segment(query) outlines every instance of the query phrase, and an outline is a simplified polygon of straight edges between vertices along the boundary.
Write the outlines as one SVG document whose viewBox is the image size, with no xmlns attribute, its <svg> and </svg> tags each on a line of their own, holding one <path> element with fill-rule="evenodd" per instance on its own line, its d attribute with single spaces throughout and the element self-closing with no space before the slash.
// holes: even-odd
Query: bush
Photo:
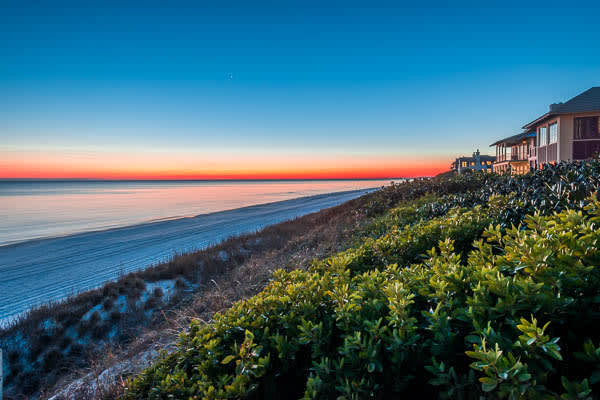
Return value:
<svg viewBox="0 0 600 400">
<path fill-rule="evenodd" d="M 114 302 L 113 298 L 109 297 L 105 299 L 103 303 L 103 309 L 106 311 L 111 311 L 114 306 Z"/>
<path fill-rule="evenodd" d="M 40 333 L 42 334 L 37 335 L 37 339 L 40 344 L 40 345 L 45 346 L 49 345 L 51 343 L 52 339 L 52 338 L 49 334 L 45 333 Z"/>
<path fill-rule="evenodd" d="M 76 342 L 72 344 L 69 352 L 69 356 L 75 359 L 77 359 L 83 356 L 85 352 L 85 348 L 84 346 Z"/>
<path fill-rule="evenodd" d="M 15 381 L 22 372 L 23 368 L 20 362 L 17 361 L 17 362 L 10 364 L 10 373 L 7 377 L 6 381 L 7 385 L 10 384 Z"/>
<path fill-rule="evenodd" d="M 89 320 L 89 321 L 92 326 L 96 325 L 101 321 L 101 317 L 99 312 L 97 311 L 95 311 L 90 315 Z"/>
<path fill-rule="evenodd" d="M 182 290 L 186 288 L 187 286 L 186 282 L 181 278 L 177 278 L 174 285 L 177 290 Z"/>
<path fill-rule="evenodd" d="M 267 289 L 216 317 L 210 326 L 193 321 L 176 349 L 134 380 L 124 398 L 131 399 L 174 397 L 243 398 L 392 398 L 419 392 L 423 398 L 589 398 L 600 389 L 600 315 L 600 228 L 600 204 L 588 195 L 598 186 L 598 163 L 559 165 L 521 178 L 474 175 L 452 178 L 438 186 L 474 183 L 468 194 L 445 196 L 426 204 L 385 216 L 361 245 L 313 265 L 310 271 L 277 271 Z M 490 193 L 478 182 L 489 180 Z"/>
<path fill-rule="evenodd" d="M 107 323 L 99 323 L 93 327 L 91 332 L 94 339 L 99 340 L 104 338 L 110 330 L 111 329 L 111 325 Z"/>
<path fill-rule="evenodd" d="M 35 362 L 39 356 L 43 351 L 45 349 L 45 345 L 43 345 L 40 341 L 33 339 L 30 344 L 29 358 L 31 362 Z"/>
<path fill-rule="evenodd" d="M 56 318 L 57 319 L 57 323 L 59 323 L 63 326 L 68 327 L 76 324 L 79 317 L 78 315 L 71 310 L 61 310 L 58 314 Z"/>
<path fill-rule="evenodd" d="M 148 311 L 149 310 L 155 309 L 158 306 L 159 302 L 156 297 L 148 297 L 144 306 L 144 310 Z"/>
<path fill-rule="evenodd" d="M 19 352 L 15 350 L 10 350 L 7 355 L 7 359 L 10 365 L 17 364 L 20 358 L 20 354 Z"/>
<path fill-rule="evenodd" d="M 135 280 L 135 287 L 138 291 L 142 291 L 145 290 L 146 286 L 146 284 L 143 279 L 137 278 Z"/>
<path fill-rule="evenodd" d="M 119 294 L 122 295 L 126 294 L 128 293 L 130 288 L 129 285 L 127 285 L 125 280 L 123 280 L 118 282 L 118 286 L 117 289 Z"/>
<path fill-rule="evenodd" d="M 39 375 L 33 372 L 26 372 L 21 374 L 19 378 L 20 382 L 19 386 L 24 394 L 29 396 L 32 395 L 39 389 L 41 381 Z"/>
<path fill-rule="evenodd" d="M 51 372 L 58 368 L 59 364 L 63 357 L 62 353 L 56 348 L 51 348 L 44 356 L 42 362 L 42 367 L 45 373 Z"/>
<path fill-rule="evenodd" d="M 67 348 L 72 344 L 73 340 L 72 338 L 68 336 L 64 336 L 60 341 L 59 344 L 59 348 L 63 350 Z"/>
<path fill-rule="evenodd" d="M 89 331 L 91 327 L 91 325 L 90 321 L 83 320 L 79 322 L 78 329 L 78 336 L 80 337 L 84 337 Z"/>
<path fill-rule="evenodd" d="M 122 315 L 119 311 L 115 310 L 110 313 L 109 317 L 112 322 L 116 322 L 120 320 L 122 316 Z"/>
<path fill-rule="evenodd" d="M 118 297 L 119 293 L 118 288 L 116 283 L 112 282 L 111 282 L 107 284 L 102 288 L 102 295 L 104 298 L 108 298 L 115 299 Z"/>
</svg>

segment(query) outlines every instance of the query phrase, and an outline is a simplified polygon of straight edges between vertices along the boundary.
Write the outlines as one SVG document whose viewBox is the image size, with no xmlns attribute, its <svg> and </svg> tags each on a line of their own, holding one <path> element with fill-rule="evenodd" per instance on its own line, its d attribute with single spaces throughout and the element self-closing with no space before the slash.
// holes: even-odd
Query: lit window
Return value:
<svg viewBox="0 0 600 400">
<path fill-rule="evenodd" d="M 558 127 L 557 123 L 554 123 L 549 126 L 549 142 L 550 144 L 555 143 L 557 142 L 558 134 Z"/>
<path fill-rule="evenodd" d="M 467 162 L 466 161 L 462 161 L 461 165 L 463 166 L 461 167 L 467 167 Z"/>
<path fill-rule="evenodd" d="M 539 131 L 539 138 L 540 138 L 539 142 L 539 146 L 545 146 L 547 143 L 547 127 L 541 127 Z"/>
</svg>

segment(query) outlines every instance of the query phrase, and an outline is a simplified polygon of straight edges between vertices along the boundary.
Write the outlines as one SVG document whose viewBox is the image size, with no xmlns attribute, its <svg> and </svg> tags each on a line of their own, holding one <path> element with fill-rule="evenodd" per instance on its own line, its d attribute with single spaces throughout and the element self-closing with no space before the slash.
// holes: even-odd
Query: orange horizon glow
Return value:
<svg viewBox="0 0 600 400">
<path fill-rule="evenodd" d="M 237 156 L 211 155 L 196 156 L 188 154 L 180 155 L 161 154 L 157 155 L 140 154 L 127 156 L 120 154 L 99 154 L 13 153 L 3 154 L 0 160 L 0 179 L 87 179 L 110 180 L 188 180 L 317 179 L 381 179 L 432 176 L 448 170 L 448 160 L 418 157 L 338 156 L 258 155 L 241 155 Z"/>
</svg>

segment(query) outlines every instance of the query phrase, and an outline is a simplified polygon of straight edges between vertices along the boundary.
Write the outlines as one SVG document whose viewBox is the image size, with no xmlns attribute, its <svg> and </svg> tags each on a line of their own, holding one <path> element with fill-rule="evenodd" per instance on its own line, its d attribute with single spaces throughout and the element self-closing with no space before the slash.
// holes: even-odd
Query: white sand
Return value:
<svg viewBox="0 0 600 400">
<path fill-rule="evenodd" d="M 337 205 L 366 193 L 368 189 L 307 197 L 196 216 L 192 218 L 186 218 L 143 224 L 120 228 L 38 240 L 0 247 L 0 322 L 6 323 L 11 317 L 23 312 L 35 305 L 63 299 L 71 294 L 97 287 L 121 274 L 140 269 L 169 259 L 173 254 L 201 249 L 234 235 L 256 231 L 266 226 L 304 215 Z"/>
</svg>

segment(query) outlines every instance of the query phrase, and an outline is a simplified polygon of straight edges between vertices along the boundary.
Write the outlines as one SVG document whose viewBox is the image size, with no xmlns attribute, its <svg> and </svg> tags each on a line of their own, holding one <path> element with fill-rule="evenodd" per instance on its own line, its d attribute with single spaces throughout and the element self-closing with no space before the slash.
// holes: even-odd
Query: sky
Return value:
<svg viewBox="0 0 600 400">
<path fill-rule="evenodd" d="M 453 158 L 476 151 L 492 154 L 489 143 L 520 132 L 520 127 L 547 111 L 549 103 L 564 101 L 593 86 L 600 86 L 600 5 L 593 2 L 429 1 L 414 2 L 346 1 L 139 1 L 0 1 L 0 178 L 182 179 L 376 178 L 426 176 L 447 170 Z"/>
</svg>

